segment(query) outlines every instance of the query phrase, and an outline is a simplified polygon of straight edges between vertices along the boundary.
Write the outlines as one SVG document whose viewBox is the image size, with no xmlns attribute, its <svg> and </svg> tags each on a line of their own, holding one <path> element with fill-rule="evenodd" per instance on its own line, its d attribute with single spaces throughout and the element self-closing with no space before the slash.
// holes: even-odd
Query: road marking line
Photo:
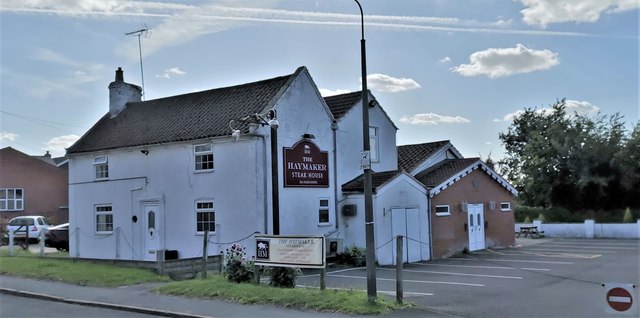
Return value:
<svg viewBox="0 0 640 318">
<path fill-rule="evenodd" d="M 449 275 L 458 276 L 464 276 L 481 277 L 494 278 L 515 279 L 522 279 L 522 277 L 509 276 L 491 275 L 478 274 L 460 273 L 447 272 L 431 271 L 413 270 L 409 270 L 403 269 L 404 272 L 426 273 L 437 274 Z M 384 270 L 395 271 L 395 269 L 382 269 Z"/>
<path fill-rule="evenodd" d="M 534 268 L 521 268 L 522 270 L 537 271 L 550 271 L 550 269 Z"/>
<path fill-rule="evenodd" d="M 535 248 L 530 248 L 529 251 L 542 251 L 559 252 L 561 253 L 566 251 L 567 252 L 578 252 L 587 254 L 598 253 L 604 253 L 611 254 L 618 253 L 615 251 L 599 251 L 581 250 L 577 251 L 575 250 L 555 249 Z"/>
<path fill-rule="evenodd" d="M 337 273 L 350 271 L 362 269 L 365 269 L 365 267 L 357 267 L 355 268 L 350 268 L 338 270 L 326 273 L 327 275 L 333 273 Z M 320 274 L 318 273 L 317 274 L 303 275 L 298 276 L 300 277 L 313 277 L 320 276 Z"/>
<path fill-rule="evenodd" d="M 408 295 L 426 296 L 432 296 L 435 294 L 431 293 L 427 293 L 413 292 L 409 292 L 403 291 L 404 296 L 405 295 L 410 294 Z M 395 295 L 398 293 L 395 291 L 377 291 L 380 293 L 391 295 Z M 361 290 L 364 291 L 366 290 Z"/>
<path fill-rule="evenodd" d="M 485 287 L 485 284 L 463 283 L 454 282 L 436 281 L 428 281 L 410 280 L 406 280 L 406 279 L 402 281 L 404 282 L 417 283 L 434 284 L 457 285 L 467 286 L 480 287 Z M 354 276 L 342 275 L 330 275 L 333 277 L 351 278 L 362 279 L 367 279 L 367 277 Z M 397 280 L 393 279 L 381 278 L 376 278 L 377 281 L 391 281 L 395 282 Z"/>
<path fill-rule="evenodd" d="M 566 265 L 570 265 L 574 264 L 574 262 L 554 261 L 546 261 L 526 260 L 517 260 L 503 259 L 500 259 L 496 260 L 490 260 L 488 261 L 495 262 L 515 262 L 534 263 L 553 264 Z"/>
<path fill-rule="evenodd" d="M 472 268 L 493 269 L 498 269 L 511 270 L 516 269 L 512 267 L 492 266 L 486 266 L 466 265 L 461 265 L 441 264 L 413 264 L 411 265 L 428 266 L 451 267 L 468 268 Z"/>
<path fill-rule="evenodd" d="M 631 250 L 636 250 L 639 248 L 629 247 L 625 247 L 605 246 L 581 245 L 580 246 L 574 245 L 554 244 L 552 245 L 554 246 L 548 246 L 551 247 L 568 248 L 587 249 L 591 248 L 592 249 L 612 249 Z"/>
<path fill-rule="evenodd" d="M 428 296 L 432 296 L 435 294 L 431 293 L 409 292 L 404 291 L 403 293 L 404 295 L 411 294 L 409 295 Z M 357 291 L 364 292 L 367 290 L 359 289 L 337 288 L 333 288 L 327 287 L 326 289 L 332 290 L 347 291 Z M 297 283 L 296 287 L 301 288 L 315 289 L 319 289 L 319 287 L 317 286 L 305 285 L 298 285 Z M 378 290 L 377 293 L 379 293 L 391 295 L 396 295 L 396 291 L 384 291 Z"/>
</svg>

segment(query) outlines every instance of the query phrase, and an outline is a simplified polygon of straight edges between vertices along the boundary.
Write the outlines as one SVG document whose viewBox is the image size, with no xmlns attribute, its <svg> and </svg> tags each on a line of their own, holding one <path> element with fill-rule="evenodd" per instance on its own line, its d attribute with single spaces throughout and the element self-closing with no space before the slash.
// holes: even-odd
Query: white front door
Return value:
<svg viewBox="0 0 640 318">
<path fill-rule="evenodd" d="M 469 250 L 472 251 L 481 250 L 485 248 L 484 218 L 483 209 L 483 204 L 467 204 L 468 216 L 467 222 L 468 224 L 469 246 Z"/>
<path fill-rule="evenodd" d="M 403 235 L 403 258 L 404 262 L 417 262 L 421 260 L 421 246 L 422 242 L 420 230 L 419 209 L 417 208 L 394 208 L 391 210 L 392 218 L 392 237 L 395 237 L 399 235 Z M 392 263 L 395 264 L 396 258 L 396 243 L 394 239 L 392 243 L 393 257 Z"/>
<path fill-rule="evenodd" d="M 145 255 L 144 259 L 154 261 L 157 259 L 156 254 L 160 247 L 160 234 L 161 225 L 160 227 L 161 219 L 159 213 L 159 206 L 156 204 L 144 205 L 145 233 L 145 249 L 144 247 Z"/>
</svg>

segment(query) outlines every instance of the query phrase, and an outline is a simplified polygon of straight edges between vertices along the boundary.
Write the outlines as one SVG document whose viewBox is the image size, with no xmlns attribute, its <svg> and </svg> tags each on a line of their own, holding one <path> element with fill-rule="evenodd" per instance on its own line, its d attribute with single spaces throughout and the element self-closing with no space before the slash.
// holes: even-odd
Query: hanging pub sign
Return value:
<svg viewBox="0 0 640 318">
<path fill-rule="evenodd" d="M 301 140 L 295 144 L 290 148 L 284 148 L 284 187 L 329 187 L 328 155 L 328 151 L 322 151 L 312 142 L 308 140 Z"/>
</svg>

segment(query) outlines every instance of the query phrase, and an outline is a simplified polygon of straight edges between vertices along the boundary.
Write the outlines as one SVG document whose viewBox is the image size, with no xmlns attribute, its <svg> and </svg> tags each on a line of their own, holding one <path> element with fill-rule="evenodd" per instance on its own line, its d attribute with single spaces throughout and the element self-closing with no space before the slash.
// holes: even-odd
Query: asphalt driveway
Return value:
<svg viewBox="0 0 640 318">
<path fill-rule="evenodd" d="M 446 259 L 406 265 L 403 275 L 405 300 L 446 315 L 466 317 L 602 317 L 607 315 L 607 305 L 603 283 L 627 283 L 634 284 L 637 299 L 640 279 L 640 240 L 590 239 L 546 239 L 518 239 L 519 247 L 497 250 L 485 250 Z M 366 268 L 352 268 L 339 270 L 328 269 L 326 284 L 328 288 L 337 288 L 366 290 Z M 377 269 L 377 289 L 380 294 L 395 296 L 395 268 L 382 267 Z M 300 286 L 319 286 L 319 277 L 316 273 L 297 279 Z"/>
</svg>

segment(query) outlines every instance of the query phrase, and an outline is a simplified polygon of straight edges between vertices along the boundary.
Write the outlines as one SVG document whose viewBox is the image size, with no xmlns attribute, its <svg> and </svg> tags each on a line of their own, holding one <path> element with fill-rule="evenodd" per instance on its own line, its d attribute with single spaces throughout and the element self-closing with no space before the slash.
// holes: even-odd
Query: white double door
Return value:
<svg viewBox="0 0 640 318">
<path fill-rule="evenodd" d="M 468 214 L 467 219 L 469 242 L 469 250 L 473 251 L 485 249 L 485 238 L 484 223 L 484 219 L 483 204 L 469 204 L 467 207 Z"/>
<path fill-rule="evenodd" d="M 417 208 L 392 208 L 391 212 L 392 220 L 392 237 L 395 237 L 399 235 L 403 235 L 403 258 L 404 262 L 417 262 L 421 260 L 421 241 L 419 209 Z M 397 252 L 395 239 L 392 243 L 393 255 L 393 264 L 395 264 Z"/>
</svg>

